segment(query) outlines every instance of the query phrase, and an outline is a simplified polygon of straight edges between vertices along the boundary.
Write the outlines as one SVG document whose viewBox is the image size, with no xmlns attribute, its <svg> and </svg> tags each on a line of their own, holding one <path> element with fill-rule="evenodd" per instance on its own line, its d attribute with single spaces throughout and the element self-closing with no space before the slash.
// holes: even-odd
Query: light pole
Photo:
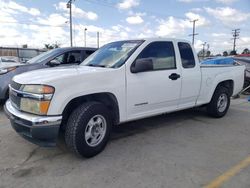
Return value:
<svg viewBox="0 0 250 188">
<path fill-rule="evenodd" d="M 196 20 L 189 21 L 193 23 L 193 33 L 188 36 L 192 36 L 192 45 L 194 45 L 194 39 L 195 35 L 198 35 L 198 33 L 195 33 L 195 24 L 198 20 L 199 19 L 194 19 Z"/>
<path fill-rule="evenodd" d="M 67 4 L 67 8 L 69 8 L 70 14 L 70 21 L 69 19 L 70 23 L 70 42 L 71 48 L 73 46 L 72 37 L 72 0 L 69 0 Z"/>
<path fill-rule="evenodd" d="M 99 36 L 100 34 L 98 30 L 97 35 L 97 48 L 99 48 Z"/>
<path fill-rule="evenodd" d="M 85 28 L 84 31 L 84 38 L 85 48 L 86 46 L 86 36 L 87 28 Z"/>
</svg>

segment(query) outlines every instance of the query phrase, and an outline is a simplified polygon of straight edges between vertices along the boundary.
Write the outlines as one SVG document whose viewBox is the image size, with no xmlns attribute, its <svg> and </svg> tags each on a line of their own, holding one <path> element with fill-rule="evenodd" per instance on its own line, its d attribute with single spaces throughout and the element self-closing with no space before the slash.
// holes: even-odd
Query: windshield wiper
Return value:
<svg viewBox="0 0 250 188">
<path fill-rule="evenodd" d="M 98 67 L 105 67 L 103 68 L 107 67 L 105 65 L 93 64 L 87 64 L 87 66 Z"/>
</svg>

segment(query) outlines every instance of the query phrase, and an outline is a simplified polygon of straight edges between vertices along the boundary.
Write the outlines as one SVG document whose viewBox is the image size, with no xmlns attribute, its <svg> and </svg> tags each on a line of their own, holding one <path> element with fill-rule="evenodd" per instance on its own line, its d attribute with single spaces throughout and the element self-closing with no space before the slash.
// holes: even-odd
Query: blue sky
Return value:
<svg viewBox="0 0 250 188">
<path fill-rule="evenodd" d="M 84 29 L 87 28 L 87 46 L 97 46 L 96 33 L 100 31 L 100 45 L 116 40 L 136 38 L 154 37 L 183 38 L 191 41 L 191 37 L 187 36 L 192 32 L 192 24 L 189 20 L 198 19 L 197 23 L 196 32 L 200 34 L 195 39 L 195 48 L 199 51 L 202 47 L 202 43 L 207 42 L 213 54 L 221 53 L 225 50 L 232 50 L 232 29 L 241 28 L 240 38 L 237 42 L 237 49 L 239 53 L 246 47 L 250 48 L 250 0 L 156 0 L 152 1 L 140 0 L 75 0 L 73 4 L 73 25 L 74 33 L 73 42 L 75 46 L 84 46 Z M 21 0 L 17 1 L 9 0 L 0 0 L 0 46 L 19 46 L 26 44 L 31 47 L 43 47 L 45 43 L 58 43 L 62 46 L 69 46 L 69 15 L 66 6 L 67 1 L 61 0 Z"/>
</svg>

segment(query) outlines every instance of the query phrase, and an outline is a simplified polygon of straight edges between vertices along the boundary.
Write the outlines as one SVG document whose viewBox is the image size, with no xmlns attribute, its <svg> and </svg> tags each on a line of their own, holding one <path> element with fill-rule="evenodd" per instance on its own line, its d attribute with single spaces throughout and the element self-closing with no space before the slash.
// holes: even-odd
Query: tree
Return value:
<svg viewBox="0 0 250 188">
<path fill-rule="evenodd" d="M 237 55 L 237 54 L 236 50 L 232 50 L 230 53 L 230 55 Z"/>
<path fill-rule="evenodd" d="M 211 51 L 207 50 L 209 51 L 206 51 L 206 57 L 210 57 L 211 55 Z"/>
<path fill-rule="evenodd" d="M 204 51 L 202 50 L 200 50 L 197 55 L 199 56 L 197 57 L 204 57 Z"/>
<path fill-rule="evenodd" d="M 50 49 L 59 48 L 60 46 L 60 45 L 56 43 L 54 44 L 44 44 L 45 48 L 46 49 Z"/>
<path fill-rule="evenodd" d="M 243 54 L 250 54 L 250 50 L 247 48 L 245 48 L 242 53 Z"/>
<path fill-rule="evenodd" d="M 228 56 L 228 52 L 226 51 L 224 51 L 223 54 L 223 56 Z"/>
</svg>

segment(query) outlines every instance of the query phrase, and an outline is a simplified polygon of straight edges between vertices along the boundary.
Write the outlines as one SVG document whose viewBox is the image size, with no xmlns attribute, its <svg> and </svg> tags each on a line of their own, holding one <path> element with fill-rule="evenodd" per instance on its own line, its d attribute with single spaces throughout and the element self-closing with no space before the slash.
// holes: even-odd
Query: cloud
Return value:
<svg viewBox="0 0 250 188">
<path fill-rule="evenodd" d="M 226 4 L 231 4 L 238 1 L 239 0 L 216 0 L 216 2 Z"/>
<path fill-rule="evenodd" d="M 187 12 L 185 15 L 189 20 L 193 20 L 198 19 L 197 23 L 196 21 L 196 26 L 206 26 L 210 24 L 210 21 L 208 20 L 204 17 L 198 14 L 192 12 Z"/>
<path fill-rule="evenodd" d="M 143 23 L 144 21 L 140 15 L 136 14 L 137 15 L 127 17 L 126 19 L 127 23 L 132 24 L 134 25 Z"/>
<path fill-rule="evenodd" d="M 4 23 L 7 22 L 5 23 L 10 23 L 17 22 L 17 20 L 11 15 L 13 14 L 11 14 L 7 12 L 6 12 L 0 8 L 0 22 Z"/>
<path fill-rule="evenodd" d="M 250 37 L 240 37 L 238 41 L 239 42 L 235 44 L 239 46 L 248 47 L 249 49 L 250 45 Z"/>
<path fill-rule="evenodd" d="M 40 11 L 38 9 L 34 8 L 30 8 L 29 13 L 34 16 L 36 16 L 40 15 Z"/>
<path fill-rule="evenodd" d="M 185 29 L 185 28 L 189 27 L 189 23 L 185 20 L 175 18 L 171 16 L 164 20 L 159 20 L 159 25 L 156 32 L 156 35 L 163 37 L 168 36 L 176 37 L 176 34 L 178 34 L 180 35 L 184 33 Z"/>
<path fill-rule="evenodd" d="M 203 48 L 202 44 L 204 44 L 204 41 L 200 40 L 196 40 L 194 44 L 194 48 L 195 48 L 197 53 Z"/>
<path fill-rule="evenodd" d="M 140 4 L 139 1 L 140 0 L 123 0 L 122 2 L 117 4 L 118 8 L 121 9 L 130 9 L 130 8 L 138 6 Z"/>
<path fill-rule="evenodd" d="M 235 9 L 228 7 L 218 7 L 214 9 L 213 8 L 205 7 L 206 12 L 211 15 L 215 17 L 217 19 L 221 21 L 222 21 L 222 23 L 226 25 L 230 25 L 243 22 L 248 20 L 250 17 L 250 13 L 245 13 Z"/>
<path fill-rule="evenodd" d="M 214 0 L 215 2 L 220 3 L 227 4 L 231 4 L 238 1 L 239 0 Z M 177 0 L 180 2 L 187 3 L 202 2 L 207 2 L 210 0 Z"/>
<path fill-rule="evenodd" d="M 132 30 L 128 27 L 125 27 L 122 25 L 119 24 L 111 27 L 114 31 L 118 32 L 126 30 L 124 31 L 129 32 Z"/>
<path fill-rule="evenodd" d="M 36 20 L 37 22 L 37 23 L 45 25 L 56 26 L 58 26 L 65 25 L 68 20 L 67 18 L 59 14 L 55 13 L 51 14 L 46 18 L 42 18 L 40 17 Z"/>
<path fill-rule="evenodd" d="M 97 43 L 97 39 L 96 35 L 98 31 L 100 34 L 100 44 L 101 46 L 109 42 L 119 40 L 126 39 L 130 38 L 129 32 L 130 34 L 131 30 L 130 28 L 118 24 L 109 28 L 100 27 L 93 25 L 87 25 L 79 24 L 75 26 L 75 31 L 76 31 L 74 36 L 75 40 L 74 40 L 78 46 L 82 44 L 83 46 L 84 33 L 83 31 L 86 27 L 87 29 L 87 46 L 89 46 L 96 47 Z"/>
<path fill-rule="evenodd" d="M 201 8 L 192 8 L 191 11 L 196 12 L 202 12 L 204 10 Z"/>
<path fill-rule="evenodd" d="M 17 3 L 13 1 L 9 1 L 7 2 L 3 2 L 1 3 L 1 7 L 3 7 L 3 9 L 7 9 L 14 10 L 18 12 L 21 12 L 26 13 L 31 15 L 36 16 L 40 15 L 40 11 L 38 9 L 34 8 L 28 8 Z"/>
<path fill-rule="evenodd" d="M 194 0 L 177 0 L 180 2 L 189 3 L 194 2 Z"/>
<path fill-rule="evenodd" d="M 190 23 L 190 20 L 197 19 L 199 20 L 196 22 L 196 26 L 198 27 L 205 26 L 209 25 L 210 22 L 204 17 L 198 14 L 192 13 L 193 12 L 188 12 L 184 15 L 188 18 L 186 19 L 182 19 L 176 18 L 172 16 L 169 17 L 165 20 L 162 19 L 158 21 L 159 23 L 159 25 L 155 34 L 162 37 L 169 36 L 173 37 L 180 36 L 184 35 L 186 33 L 186 29 L 192 28 L 192 23 Z"/>
<path fill-rule="evenodd" d="M 210 0 L 177 0 L 180 2 L 187 3 L 200 2 L 206 2 Z"/>
<path fill-rule="evenodd" d="M 217 37 L 221 38 L 224 37 L 228 37 L 229 38 L 230 37 L 229 34 L 223 33 L 212 33 L 212 37 Z"/>
<path fill-rule="evenodd" d="M 96 20 L 98 19 L 98 15 L 94 12 L 90 11 L 85 11 L 80 8 L 76 7 L 73 3 L 72 5 L 72 16 L 76 18 L 84 18 L 90 20 Z M 58 2 L 60 3 L 53 5 L 57 8 L 55 9 L 62 11 L 68 15 L 69 14 L 69 10 L 66 5 L 68 3 L 62 2 Z"/>
</svg>

